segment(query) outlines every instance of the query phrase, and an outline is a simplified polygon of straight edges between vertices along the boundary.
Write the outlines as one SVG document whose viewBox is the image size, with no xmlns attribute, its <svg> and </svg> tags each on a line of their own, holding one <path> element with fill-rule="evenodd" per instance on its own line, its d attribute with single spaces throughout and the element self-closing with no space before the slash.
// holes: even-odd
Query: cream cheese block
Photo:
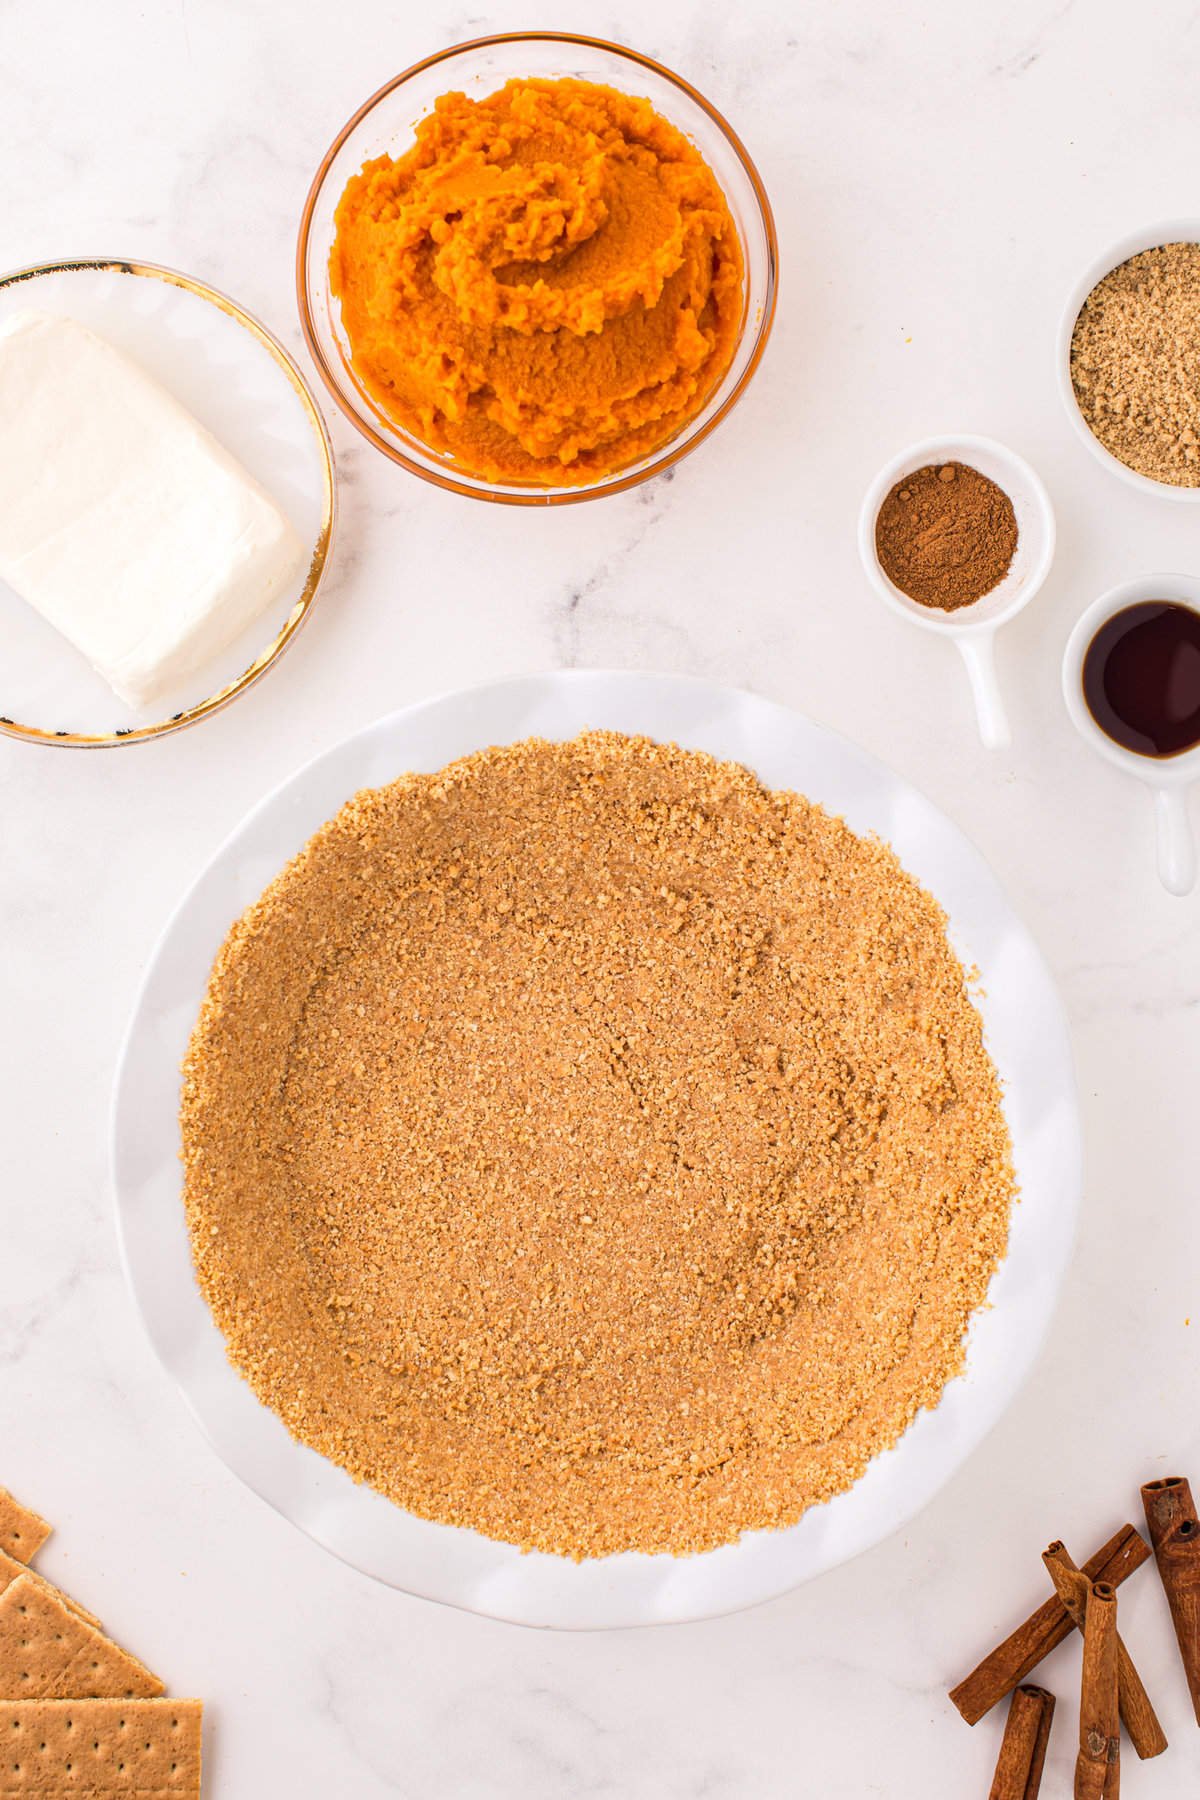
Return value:
<svg viewBox="0 0 1200 1800">
<path fill-rule="evenodd" d="M 16 316 L 0 329 L 0 575 L 73 644 L 130 707 L 143 708 L 194 675 L 299 578 L 304 552 L 296 531 L 265 491 L 188 411 L 123 353 L 71 318 L 29 313 Z"/>
</svg>

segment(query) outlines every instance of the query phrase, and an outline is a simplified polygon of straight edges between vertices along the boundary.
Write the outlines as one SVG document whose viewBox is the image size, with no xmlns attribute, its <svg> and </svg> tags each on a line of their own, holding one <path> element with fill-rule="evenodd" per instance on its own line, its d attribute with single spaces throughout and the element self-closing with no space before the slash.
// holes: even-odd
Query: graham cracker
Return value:
<svg viewBox="0 0 1200 1800">
<path fill-rule="evenodd" d="M 142 1664 L 101 1633 L 75 1615 L 51 1589 L 27 1575 L 10 1584 L 0 1597 L 0 1693 L 10 1698 L 61 1697 L 152 1697 L 163 1693 L 163 1683 Z"/>
<path fill-rule="evenodd" d="M 36 1513 L 18 1503 L 8 1490 L 0 1487 L 0 1547 L 23 1563 L 28 1563 L 51 1533 L 52 1527 Z"/>
<path fill-rule="evenodd" d="M 159 1699 L 53 1699 L 0 1702 L 0 1794 L 40 1795 L 45 1797 L 137 1795 L 139 1800 L 176 1800 L 200 1794 L 202 1701 Z"/>
<path fill-rule="evenodd" d="M 101 1629 L 101 1621 L 95 1616 L 36 1572 L 0 1548 L 0 1597 L 15 1580 L 27 1577 L 39 1583 L 60 1600 L 74 1614 L 97 1629 Z"/>
</svg>

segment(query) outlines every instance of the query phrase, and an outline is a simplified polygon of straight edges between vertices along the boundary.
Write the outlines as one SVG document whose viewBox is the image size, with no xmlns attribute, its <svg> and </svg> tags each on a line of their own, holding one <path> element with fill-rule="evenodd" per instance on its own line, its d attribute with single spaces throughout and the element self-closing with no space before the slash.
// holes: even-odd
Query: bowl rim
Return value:
<svg viewBox="0 0 1200 1800">
<path fill-rule="evenodd" d="M 1106 448 L 1087 424 L 1076 397 L 1070 371 L 1070 359 L 1075 323 L 1089 295 L 1107 276 L 1135 256 L 1171 243 L 1200 243 L 1200 217 L 1193 215 L 1164 219 L 1142 229 L 1126 232 L 1099 257 L 1094 258 L 1069 291 L 1060 318 L 1056 339 L 1055 360 L 1056 384 L 1070 425 L 1098 462 L 1136 490 L 1177 501 L 1190 502 L 1200 501 L 1200 485 L 1190 487 L 1167 482 L 1137 472 Z"/>
<path fill-rule="evenodd" d="M 327 569 L 337 513 L 337 498 L 332 445 L 328 429 L 309 383 L 291 354 L 265 324 L 218 288 L 167 265 L 126 257 L 81 257 L 31 264 L 0 274 L 0 293 L 43 275 L 80 272 L 113 272 L 159 280 L 208 302 L 245 329 L 270 354 L 302 403 L 322 460 L 322 516 L 303 587 L 279 631 L 239 676 L 202 700 L 164 720 L 110 732 L 92 733 L 47 729 L 0 716 L 0 733 L 22 741 L 62 748 L 120 748 L 163 738 L 194 725 L 224 709 L 261 679 L 292 642 L 310 614 Z"/>
<path fill-rule="evenodd" d="M 615 495 L 640 485 L 671 468 L 707 439 L 744 393 L 763 356 L 774 321 L 778 291 L 779 244 L 773 213 L 762 178 L 742 139 L 721 112 L 687 80 L 663 64 L 627 46 L 596 36 L 570 32 L 526 30 L 488 34 L 450 45 L 409 66 L 369 95 L 339 130 L 318 164 L 303 206 L 297 240 L 295 274 L 301 328 L 308 351 L 333 402 L 363 437 L 393 462 L 443 490 L 491 503 L 530 506 L 573 504 Z M 608 52 L 658 76 L 680 90 L 709 117 L 731 145 L 753 188 L 766 239 L 767 265 L 766 293 L 749 359 L 729 394 L 703 426 L 687 437 L 685 427 L 644 470 L 607 477 L 595 485 L 550 491 L 540 488 L 502 490 L 490 484 L 468 482 L 447 471 L 425 467 L 386 439 L 351 401 L 340 384 L 319 340 L 308 287 L 307 270 L 315 208 L 332 164 L 353 132 L 378 105 L 408 80 L 452 58 L 498 45 L 536 42 L 568 44 Z M 748 318 L 742 331 L 752 328 Z"/>
<path fill-rule="evenodd" d="M 867 487 L 859 510 L 858 543 L 863 569 L 875 593 L 893 613 L 913 625 L 942 636 L 960 639 L 989 636 L 1013 619 L 1035 598 L 1050 573 L 1056 549 L 1056 524 L 1052 501 L 1041 477 L 1026 459 L 998 439 L 977 433 L 942 433 L 914 441 L 883 464 Z M 981 602 L 975 602 L 954 613 L 943 613 L 916 603 L 892 583 L 881 566 L 875 543 L 876 521 L 884 500 L 897 482 L 923 464 L 956 459 L 968 462 L 981 450 L 1014 472 L 1031 495 L 1041 539 L 1038 555 L 1023 586 L 1017 589 L 1004 607 L 984 618 L 969 616 Z"/>
</svg>

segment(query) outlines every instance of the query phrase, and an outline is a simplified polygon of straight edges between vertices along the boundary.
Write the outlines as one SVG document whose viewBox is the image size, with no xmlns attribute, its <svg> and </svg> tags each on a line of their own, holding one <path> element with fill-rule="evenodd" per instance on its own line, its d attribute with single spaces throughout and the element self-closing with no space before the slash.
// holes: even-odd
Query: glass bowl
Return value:
<svg viewBox="0 0 1200 1800">
<path fill-rule="evenodd" d="M 323 157 L 303 208 L 297 251 L 297 290 L 303 332 L 319 373 L 344 414 L 376 448 L 409 471 L 456 493 L 512 504 L 542 505 L 580 501 L 627 490 L 672 466 L 710 434 L 740 397 L 762 356 L 771 327 L 777 287 L 777 240 L 771 209 L 759 174 L 738 137 L 714 107 L 683 79 L 636 52 L 596 39 L 564 33 L 521 32 L 481 38 L 437 53 L 392 79 L 357 110 Z M 743 316 L 731 365 L 703 408 L 652 453 L 586 484 L 493 482 L 466 472 L 452 456 L 430 448 L 383 413 L 357 380 L 329 279 L 329 258 L 335 235 L 334 212 L 348 181 L 372 157 L 401 154 L 413 144 L 416 125 L 449 90 L 480 100 L 518 76 L 553 79 L 567 77 L 602 84 L 646 100 L 694 143 L 722 187 L 739 234 L 744 262 Z"/>
</svg>

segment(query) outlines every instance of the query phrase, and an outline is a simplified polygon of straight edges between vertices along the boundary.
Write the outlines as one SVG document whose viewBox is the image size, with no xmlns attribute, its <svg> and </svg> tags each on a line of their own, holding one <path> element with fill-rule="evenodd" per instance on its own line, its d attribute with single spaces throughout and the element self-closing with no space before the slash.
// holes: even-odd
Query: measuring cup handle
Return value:
<svg viewBox="0 0 1200 1800">
<path fill-rule="evenodd" d="M 976 712 L 980 736 L 985 747 L 993 749 L 1007 748 L 1011 743 L 1011 732 L 996 676 L 994 652 L 994 631 L 958 637 L 956 641 L 967 670 Z"/>
<path fill-rule="evenodd" d="M 1197 880 L 1197 855 L 1195 841 L 1188 813 L 1186 789 L 1172 787 L 1155 789 L 1155 802 L 1158 875 L 1163 885 L 1172 895 L 1183 896 L 1191 892 Z"/>
</svg>

